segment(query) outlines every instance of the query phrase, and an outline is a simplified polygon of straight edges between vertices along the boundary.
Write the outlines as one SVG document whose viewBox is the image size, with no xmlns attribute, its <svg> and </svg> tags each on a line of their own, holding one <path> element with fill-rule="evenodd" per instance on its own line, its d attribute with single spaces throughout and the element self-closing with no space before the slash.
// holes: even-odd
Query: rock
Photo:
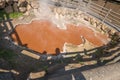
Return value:
<svg viewBox="0 0 120 80">
<path fill-rule="evenodd" d="M 31 2 L 31 7 L 35 9 L 38 9 L 39 7 L 39 2 L 35 0 Z"/>
<path fill-rule="evenodd" d="M 120 32 L 116 32 L 116 36 L 117 34 L 120 38 Z"/>
<path fill-rule="evenodd" d="M 18 0 L 19 3 L 25 2 L 27 0 Z"/>
<path fill-rule="evenodd" d="M 89 21 L 89 17 L 88 16 L 84 16 L 84 19 L 85 21 Z M 91 24 L 93 22 L 91 19 Z"/>
<path fill-rule="evenodd" d="M 18 2 L 18 0 L 13 0 L 14 2 Z"/>
<path fill-rule="evenodd" d="M 25 13 L 27 10 L 27 8 L 25 7 L 19 7 L 19 11 L 23 13 Z"/>
<path fill-rule="evenodd" d="M 6 1 L 8 5 L 11 5 L 15 2 L 12 0 L 6 0 Z"/>
<path fill-rule="evenodd" d="M 29 15 L 29 11 L 27 11 L 23 14 L 27 16 Z"/>
<path fill-rule="evenodd" d="M 7 2 L 11 1 L 10 0 L 6 0 L 6 3 Z M 5 0 L 4 0 L 4 1 L 5 1 Z"/>
<path fill-rule="evenodd" d="M 29 79 L 35 79 L 40 78 L 45 76 L 46 72 L 44 71 L 39 71 L 41 72 L 31 73 L 30 72 Z"/>
<path fill-rule="evenodd" d="M 14 12 L 19 12 L 18 5 L 19 4 L 15 3 L 13 5 Z"/>
<path fill-rule="evenodd" d="M 6 8 L 5 6 L 5 11 L 6 13 L 10 13 L 14 11 L 13 10 L 12 6 L 7 6 Z"/>
<path fill-rule="evenodd" d="M 60 7 L 61 5 L 58 1 L 57 3 L 56 1 L 55 6 Z"/>
<path fill-rule="evenodd" d="M 20 7 L 27 7 L 28 3 L 26 0 L 19 0 L 18 5 Z"/>
<path fill-rule="evenodd" d="M 18 0 L 24 2 L 28 0 Z"/>
<path fill-rule="evenodd" d="M 0 9 L 5 7 L 5 2 L 6 1 L 0 0 Z"/>
<path fill-rule="evenodd" d="M 120 32 L 116 32 L 114 33 L 118 38 L 119 40 L 120 38 Z"/>
<path fill-rule="evenodd" d="M 28 11 L 32 8 L 31 7 L 28 3 L 27 7 L 27 11 Z"/>
</svg>

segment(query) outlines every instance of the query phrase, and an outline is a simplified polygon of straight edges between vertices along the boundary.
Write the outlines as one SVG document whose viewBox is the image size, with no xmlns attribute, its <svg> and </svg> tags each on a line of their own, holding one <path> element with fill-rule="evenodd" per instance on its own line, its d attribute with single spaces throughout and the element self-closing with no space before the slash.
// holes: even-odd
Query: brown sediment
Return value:
<svg viewBox="0 0 120 80">
<path fill-rule="evenodd" d="M 75 44 L 73 45 L 78 45 L 82 43 L 82 41 L 80 37 L 81 36 L 82 36 L 95 45 L 100 46 L 102 46 L 104 43 L 97 37 L 103 38 L 101 39 L 107 40 L 107 36 L 105 35 L 101 35 L 103 34 L 96 33 L 96 37 L 94 34 L 95 34 L 93 30 L 87 27 L 83 26 L 77 26 L 69 24 L 65 25 L 67 26 L 67 30 L 59 29 L 56 25 L 49 21 L 45 20 L 37 20 L 35 21 L 34 21 L 29 24 L 24 24 L 18 25 L 15 29 L 18 35 L 16 38 L 16 35 L 14 34 L 12 34 L 12 39 L 13 37 L 14 41 L 18 42 L 17 37 L 19 37 L 20 41 L 21 41 L 22 45 L 24 45 L 31 49 L 36 51 L 42 53 L 45 51 L 50 54 L 55 54 L 56 49 L 60 49 L 61 52 L 63 47 L 63 46 L 65 42 Z"/>
</svg>

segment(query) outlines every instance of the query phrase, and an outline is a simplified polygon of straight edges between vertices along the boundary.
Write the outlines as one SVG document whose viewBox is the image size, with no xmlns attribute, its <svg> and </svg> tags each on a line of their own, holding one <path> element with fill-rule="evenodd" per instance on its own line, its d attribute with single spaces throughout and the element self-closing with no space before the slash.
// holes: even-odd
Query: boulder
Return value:
<svg viewBox="0 0 120 80">
<path fill-rule="evenodd" d="M 32 8 L 31 7 L 28 3 L 27 7 L 27 11 L 28 11 Z"/>
<path fill-rule="evenodd" d="M 27 7 L 28 3 L 26 0 L 19 0 L 18 2 L 18 6 L 21 7 Z"/>
<path fill-rule="evenodd" d="M 12 6 L 7 6 L 6 8 L 5 6 L 5 11 L 6 13 L 10 13 L 14 11 L 13 10 Z"/>
<path fill-rule="evenodd" d="M 23 13 L 25 13 L 27 10 L 27 8 L 25 7 L 19 7 L 19 11 Z"/>
<path fill-rule="evenodd" d="M 19 11 L 18 6 L 17 2 L 16 4 L 15 2 L 13 5 L 14 12 L 18 12 Z"/>
<path fill-rule="evenodd" d="M 5 1 L 4 0 L 0 0 L 0 9 L 5 7 Z"/>
<path fill-rule="evenodd" d="M 37 9 L 39 8 L 39 2 L 35 0 L 30 3 L 32 8 Z"/>
<path fill-rule="evenodd" d="M 27 0 L 18 0 L 19 3 L 25 2 Z"/>
<path fill-rule="evenodd" d="M 14 2 L 18 2 L 18 0 L 13 0 Z"/>
<path fill-rule="evenodd" d="M 6 0 L 6 3 L 9 5 L 11 5 L 15 2 L 12 0 Z"/>
</svg>

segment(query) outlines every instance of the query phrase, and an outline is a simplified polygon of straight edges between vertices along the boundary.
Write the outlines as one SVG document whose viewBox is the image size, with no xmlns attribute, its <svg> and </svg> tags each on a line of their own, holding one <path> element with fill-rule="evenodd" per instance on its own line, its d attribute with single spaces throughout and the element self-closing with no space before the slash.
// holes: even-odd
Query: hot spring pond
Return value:
<svg viewBox="0 0 120 80">
<path fill-rule="evenodd" d="M 47 20 L 35 20 L 33 21 L 29 24 L 20 24 L 15 27 L 14 31 L 11 35 L 13 40 L 17 43 L 20 43 L 20 45 L 28 47 L 28 48 L 41 53 L 47 52 L 47 54 L 54 54 L 56 53 L 56 49 L 60 49 L 58 50 L 63 51 L 64 42 L 65 43 L 70 43 L 76 45 L 78 45 L 82 43 L 82 40 L 80 36 L 82 36 L 86 39 L 93 44 L 97 46 L 101 46 L 104 45 L 103 39 L 105 41 L 107 41 L 107 36 L 99 33 L 96 33 L 91 29 L 85 26 L 77 26 L 70 24 L 66 24 L 67 29 L 66 30 L 62 29 L 59 29 L 56 25 L 51 22 Z"/>
</svg>

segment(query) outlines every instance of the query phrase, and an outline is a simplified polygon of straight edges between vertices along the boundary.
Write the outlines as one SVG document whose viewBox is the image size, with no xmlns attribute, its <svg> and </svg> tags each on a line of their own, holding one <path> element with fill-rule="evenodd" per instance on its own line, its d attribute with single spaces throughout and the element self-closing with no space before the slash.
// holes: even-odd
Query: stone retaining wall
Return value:
<svg viewBox="0 0 120 80">
<path fill-rule="evenodd" d="M 38 8 L 39 4 L 38 6 L 39 3 L 38 0 L 0 0 L 0 9 L 4 9 L 6 12 L 6 13 L 17 12 L 23 12 L 24 13 L 28 11 L 32 8 Z"/>
<path fill-rule="evenodd" d="M 55 7 L 53 11 L 55 14 L 55 15 L 58 14 L 60 18 L 61 16 L 65 18 L 63 19 L 67 19 L 65 20 L 67 21 L 74 24 L 79 25 L 84 24 L 89 26 L 104 34 L 109 34 L 110 35 L 115 33 L 117 31 L 113 28 L 112 28 L 108 25 L 96 18 L 95 17 L 85 13 L 86 12 L 79 11 L 81 10 L 67 8 L 63 7 Z"/>
</svg>

